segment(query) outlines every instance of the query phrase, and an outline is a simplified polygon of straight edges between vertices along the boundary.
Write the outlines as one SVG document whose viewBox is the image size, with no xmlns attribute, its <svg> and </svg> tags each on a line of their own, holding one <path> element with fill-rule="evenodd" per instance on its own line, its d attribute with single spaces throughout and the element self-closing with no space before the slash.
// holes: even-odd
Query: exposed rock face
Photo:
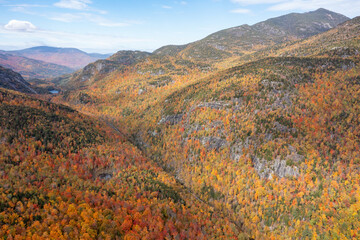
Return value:
<svg viewBox="0 0 360 240">
<path fill-rule="evenodd" d="M 337 57 L 346 58 L 356 55 L 355 56 L 359 54 L 359 50 L 355 48 L 341 47 L 337 47 L 333 48 L 327 53 L 331 56 Z"/>
<path fill-rule="evenodd" d="M 102 180 L 109 180 L 113 177 L 114 173 L 114 169 L 108 168 L 104 169 L 100 169 L 96 171 L 93 175 L 94 178 L 98 178 Z"/>
<path fill-rule="evenodd" d="M 218 137 L 214 137 L 210 136 L 211 137 L 205 137 L 201 138 L 201 143 L 209 150 L 215 149 L 217 151 L 222 148 L 228 145 L 228 142 L 224 139 Z"/>
<path fill-rule="evenodd" d="M 215 109 L 219 110 L 229 105 L 228 103 L 217 101 L 218 102 L 214 101 L 215 102 L 207 102 L 201 103 L 195 107 L 198 108 L 206 107 L 208 108 Z"/>
<path fill-rule="evenodd" d="M 237 162 L 239 161 L 241 156 L 243 155 L 243 151 L 244 147 L 242 143 L 240 142 L 233 144 L 230 149 L 230 157 L 231 159 L 236 161 Z"/>
<path fill-rule="evenodd" d="M 99 174 L 99 178 L 103 180 L 109 180 L 114 176 L 110 173 L 101 173 L 103 174 Z"/>
<path fill-rule="evenodd" d="M 146 89 L 139 89 L 138 94 L 139 95 L 141 95 L 145 93 L 146 91 Z"/>
<path fill-rule="evenodd" d="M 10 69 L 7 69 L 0 66 L 0 87 L 22 92 L 26 93 L 30 93 L 37 94 L 37 92 L 31 88 L 31 85 L 23 79 L 23 78 L 20 74 L 15 72 Z"/>
<path fill-rule="evenodd" d="M 297 167 L 295 166 L 288 166 L 285 160 L 282 160 L 278 158 L 273 161 L 269 162 L 263 159 L 259 159 L 258 157 L 253 157 L 252 159 L 254 166 L 255 169 L 261 178 L 263 178 L 272 179 L 274 174 L 281 178 L 286 177 L 296 177 L 299 175 L 299 171 Z"/>
<path fill-rule="evenodd" d="M 180 123 L 183 117 L 183 114 L 174 114 L 176 115 L 171 115 L 163 117 L 159 122 L 158 124 L 167 124 L 174 125 L 179 123 L 179 121 Z"/>
</svg>

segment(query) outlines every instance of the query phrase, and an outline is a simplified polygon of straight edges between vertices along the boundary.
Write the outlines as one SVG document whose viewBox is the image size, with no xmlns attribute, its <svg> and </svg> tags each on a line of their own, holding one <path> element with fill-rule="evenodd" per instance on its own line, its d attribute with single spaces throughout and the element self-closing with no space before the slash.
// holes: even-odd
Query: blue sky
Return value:
<svg viewBox="0 0 360 240">
<path fill-rule="evenodd" d="M 124 49 L 152 51 L 162 46 L 170 44 L 182 44 L 198 40 L 214 32 L 243 24 L 253 24 L 274 17 L 293 12 L 306 12 L 322 7 L 345 15 L 351 18 L 360 15 L 360 0 L 218 0 L 99 0 L 0 0 L 0 49 L 7 50 L 20 49 L 35 46 L 43 45 L 61 47 L 74 47 L 89 52 L 111 53 Z"/>
</svg>

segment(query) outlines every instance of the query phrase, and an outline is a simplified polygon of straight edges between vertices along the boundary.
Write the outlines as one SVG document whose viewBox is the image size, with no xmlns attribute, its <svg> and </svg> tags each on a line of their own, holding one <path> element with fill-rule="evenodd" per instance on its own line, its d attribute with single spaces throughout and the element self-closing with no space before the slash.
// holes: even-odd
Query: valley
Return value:
<svg viewBox="0 0 360 240">
<path fill-rule="evenodd" d="M 152 52 L 138 51 L 121 51 L 109 56 L 83 64 L 82 69 L 44 78 L 30 83 L 10 69 L 0 68 L 0 127 L 0 235 L 14 238 L 87 239 L 358 239 L 360 235 L 360 107 L 360 17 L 349 19 L 343 15 L 321 8 L 315 11 L 289 14 L 250 25 L 243 25 L 216 32 L 198 41 L 182 45 L 164 46 Z M 59 90 L 58 94 L 49 94 L 50 88 Z M 50 64 L 64 63 L 62 57 L 56 56 L 61 60 Z"/>
</svg>

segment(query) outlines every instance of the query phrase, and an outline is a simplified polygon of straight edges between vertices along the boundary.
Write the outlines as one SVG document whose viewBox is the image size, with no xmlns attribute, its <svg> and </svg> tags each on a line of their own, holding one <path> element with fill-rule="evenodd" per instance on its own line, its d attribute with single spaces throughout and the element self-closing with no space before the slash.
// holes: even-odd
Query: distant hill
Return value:
<svg viewBox="0 0 360 240">
<path fill-rule="evenodd" d="M 59 77 L 54 79 L 53 82 L 60 85 L 67 85 L 67 87 L 83 86 L 88 85 L 110 73 L 114 71 L 123 67 L 132 65 L 145 58 L 151 55 L 151 53 L 139 51 L 119 51 L 106 59 L 98 60 L 95 62 L 89 64 L 82 69 L 72 74 Z"/>
<path fill-rule="evenodd" d="M 188 59 L 203 60 L 219 60 L 234 55 L 241 55 L 253 52 L 277 44 L 290 41 L 299 40 L 324 32 L 350 19 L 343 15 L 320 8 L 318 10 L 305 13 L 293 13 L 278 17 L 269 19 L 251 26 L 245 24 L 240 26 L 227 29 L 214 33 L 201 40 L 182 46 L 166 46 L 154 51 L 155 54 L 166 55 L 170 55 L 179 54 Z"/>
<path fill-rule="evenodd" d="M 33 89 L 32 89 L 30 84 L 24 80 L 24 79 L 20 74 L 15 72 L 10 69 L 5 68 L 0 66 L 0 87 L 13 90 L 18 91 L 25 93 L 38 93 Z"/>
<path fill-rule="evenodd" d="M 95 61 L 99 59 L 104 59 L 110 56 L 110 54 L 105 54 L 91 53 L 89 54 L 85 52 L 75 48 L 62 48 L 43 46 L 37 46 L 39 47 L 34 47 L 21 50 L 13 51 L 8 52 L 15 55 L 29 58 L 46 62 L 60 65 L 65 66 L 72 69 L 79 69 L 85 66 L 90 63 Z"/>
<path fill-rule="evenodd" d="M 19 73 L 26 79 L 36 78 L 43 79 L 56 77 L 64 74 L 68 74 L 74 71 L 73 69 L 63 66 L 38 60 L 36 60 L 20 56 L 14 55 L 4 51 L 0 51 L 0 65 L 4 67 L 9 68 Z"/>
</svg>

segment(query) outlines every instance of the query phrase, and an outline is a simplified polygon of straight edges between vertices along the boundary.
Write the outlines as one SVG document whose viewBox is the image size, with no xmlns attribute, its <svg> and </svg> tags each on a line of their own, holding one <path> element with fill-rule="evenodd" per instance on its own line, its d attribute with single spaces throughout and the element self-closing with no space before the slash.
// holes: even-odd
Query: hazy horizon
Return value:
<svg viewBox="0 0 360 240">
<path fill-rule="evenodd" d="M 46 46 L 68 48 L 76 48 L 89 53 L 101 53 L 105 54 L 112 53 L 122 50 L 138 50 L 151 52 L 156 49 L 165 45 L 179 45 L 199 40 L 216 31 L 245 24 L 251 25 L 270 18 L 294 12 L 301 13 L 323 8 L 339 13 L 351 18 L 360 15 L 360 1 L 342 0 L 332 0 L 324 2 L 323 0 L 292 1 L 276 0 L 209 0 L 185 1 L 170 1 L 166 0 L 146 1 L 137 0 L 129 2 L 89 0 L 55 0 L 51 1 L 39 0 L 30 1 L 20 0 L 0 0 L 0 6 L 3 13 L 0 17 L 0 34 L 1 38 L 0 45 L 0 50 L 16 50 L 39 46 Z"/>
</svg>

